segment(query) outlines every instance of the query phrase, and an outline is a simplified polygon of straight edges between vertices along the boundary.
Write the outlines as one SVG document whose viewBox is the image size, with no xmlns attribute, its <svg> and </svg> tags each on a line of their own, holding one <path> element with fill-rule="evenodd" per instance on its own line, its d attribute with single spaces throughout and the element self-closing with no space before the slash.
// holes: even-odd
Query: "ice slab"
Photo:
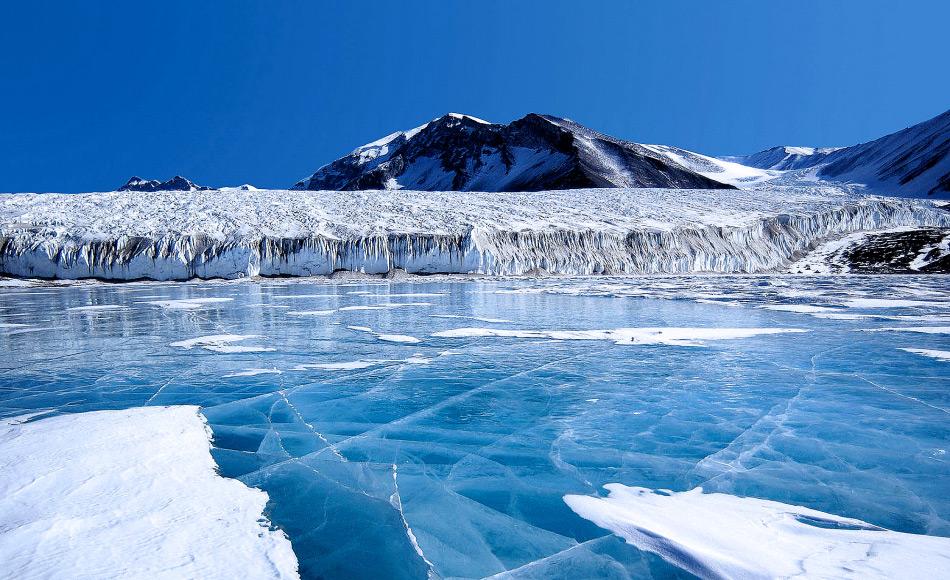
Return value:
<svg viewBox="0 0 950 580">
<path fill-rule="evenodd" d="M 773 501 L 718 493 L 704 494 L 700 488 L 680 493 L 614 484 L 607 484 L 607 498 L 576 495 L 565 496 L 565 501 L 579 515 L 620 536 L 638 548 L 652 552 L 702 578 L 900 578 L 931 579 L 950 569 L 950 538 L 927 536 L 894 532 L 851 518 L 846 518 L 807 508 Z"/>
<path fill-rule="evenodd" d="M 16 418 L 0 421 L 0 560 L 3 576 L 13 578 L 236 578 L 297 578 L 297 559 L 284 532 L 270 529 L 263 513 L 268 494 L 217 474 L 210 452 L 209 431 L 195 406 L 175 406 L 92 412 L 51 417 L 29 422 Z"/>
</svg>

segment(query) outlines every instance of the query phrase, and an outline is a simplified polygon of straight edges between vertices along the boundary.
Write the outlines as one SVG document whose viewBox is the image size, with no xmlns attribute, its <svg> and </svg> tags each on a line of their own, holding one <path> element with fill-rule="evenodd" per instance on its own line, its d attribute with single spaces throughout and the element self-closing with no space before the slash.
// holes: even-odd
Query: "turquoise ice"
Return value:
<svg viewBox="0 0 950 580">
<path fill-rule="evenodd" d="M 950 467 L 946 452 L 950 438 L 950 363 L 939 356 L 950 351 L 950 289 L 942 278 L 657 277 L 647 278 L 325 283 L 275 280 L 245 282 L 7 287 L 0 289 L 0 417 L 41 410 L 56 414 L 151 405 L 199 404 L 214 431 L 215 457 L 223 473 L 270 493 L 269 518 L 290 535 L 305 578 L 369 578 L 480 577 L 509 573 L 514 577 L 674 577 L 688 574 L 576 515 L 563 500 L 565 494 L 605 496 L 604 483 L 679 491 L 696 488 L 799 505 L 904 532 L 950 537 Z"/>
</svg>

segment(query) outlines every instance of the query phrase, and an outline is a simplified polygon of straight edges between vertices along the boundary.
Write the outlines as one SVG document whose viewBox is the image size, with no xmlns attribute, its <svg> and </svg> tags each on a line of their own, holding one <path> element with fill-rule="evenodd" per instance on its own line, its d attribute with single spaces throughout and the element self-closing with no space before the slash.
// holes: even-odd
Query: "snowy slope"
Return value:
<svg viewBox="0 0 950 580">
<path fill-rule="evenodd" d="M 950 195 L 950 109 L 934 118 L 867 143 L 836 149 L 824 149 L 777 147 L 747 156 L 726 157 L 722 159 L 764 169 L 785 170 L 804 170 L 812 168 L 811 174 L 824 181 L 859 185 L 874 193 L 915 197 L 934 196 L 945 197 Z"/>
<path fill-rule="evenodd" d="M 186 196 L 176 192 L 122 192 L 79 194 L 0 194 L 0 273 L 26 277 L 130 279 L 233 278 L 258 275 L 328 275 L 340 269 L 378 274 L 400 269 L 416 273 L 473 273 L 522 275 L 540 270 L 566 274 L 714 272 L 757 272 L 782 268 L 817 243 L 852 232 L 903 226 L 950 226 L 950 214 L 927 201 L 855 196 L 834 188 L 782 188 L 770 185 L 770 190 L 599 189 L 516 193 L 394 191 L 318 192 L 217 190 L 193 192 Z"/>
<path fill-rule="evenodd" d="M 825 148 L 782 146 L 777 146 L 750 155 L 730 156 L 723 156 L 722 160 L 735 163 L 754 168 L 770 170 L 797 170 L 812 167 L 819 164 L 832 153 L 842 148 Z"/>
<path fill-rule="evenodd" d="M 642 145 L 645 147 L 670 160 L 695 172 L 720 182 L 743 188 L 748 188 L 774 179 L 782 175 L 781 171 L 765 169 L 703 155 L 675 147 L 663 145 Z"/>
<path fill-rule="evenodd" d="M 606 187 L 731 188 L 648 148 L 601 134 L 568 120 L 546 115 L 530 114 L 507 125 L 494 124 L 466 115 L 451 113 L 409 131 L 393 133 L 356 149 L 352 153 L 325 166 L 295 185 L 294 189 L 325 190 L 408 189 L 432 191 L 530 191 Z"/>
<path fill-rule="evenodd" d="M 25 418 L 0 420 L 0 576 L 7 578 L 297 578 L 297 561 L 287 537 L 280 531 L 268 529 L 263 513 L 268 494 L 217 474 L 210 452 L 209 431 L 195 406 L 176 406 L 79 413 L 24 422 Z"/>
</svg>

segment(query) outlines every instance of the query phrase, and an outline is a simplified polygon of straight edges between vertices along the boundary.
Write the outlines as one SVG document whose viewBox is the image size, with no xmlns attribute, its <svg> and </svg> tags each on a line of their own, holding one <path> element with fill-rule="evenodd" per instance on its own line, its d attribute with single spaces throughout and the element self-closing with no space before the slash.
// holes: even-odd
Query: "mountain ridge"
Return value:
<svg viewBox="0 0 950 580">
<path fill-rule="evenodd" d="M 322 167 L 313 174 L 295 184 L 294 189 L 323 190 L 396 189 L 460 191 L 529 191 L 613 187 L 653 187 L 719 189 L 735 189 L 733 185 L 719 182 L 680 165 L 639 144 L 617 139 L 592 130 L 567 119 L 532 113 L 505 125 L 490 123 L 472 116 L 450 113 L 414 129 L 395 133 L 357 148 L 353 152 Z"/>
</svg>

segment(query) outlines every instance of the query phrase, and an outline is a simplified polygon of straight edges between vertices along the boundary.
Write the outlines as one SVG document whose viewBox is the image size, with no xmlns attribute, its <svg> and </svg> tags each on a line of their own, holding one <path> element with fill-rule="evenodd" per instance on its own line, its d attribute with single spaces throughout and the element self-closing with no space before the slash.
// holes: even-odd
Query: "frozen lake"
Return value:
<svg viewBox="0 0 950 580">
<path fill-rule="evenodd" d="M 59 413 L 176 404 L 200 405 L 214 432 L 214 456 L 223 474 L 269 492 L 269 518 L 289 535 L 306 578 L 484 577 L 511 571 L 515 577 L 675 577 L 689 574 L 579 516 L 565 503 L 564 495 L 606 496 L 605 483 L 681 492 L 695 488 L 804 506 L 902 532 L 950 537 L 950 285 L 945 277 L 850 277 L 826 278 L 746 276 L 411 282 L 271 280 L 244 282 L 89 284 L 66 287 L 0 287 L 0 418 L 44 410 Z"/>
</svg>

